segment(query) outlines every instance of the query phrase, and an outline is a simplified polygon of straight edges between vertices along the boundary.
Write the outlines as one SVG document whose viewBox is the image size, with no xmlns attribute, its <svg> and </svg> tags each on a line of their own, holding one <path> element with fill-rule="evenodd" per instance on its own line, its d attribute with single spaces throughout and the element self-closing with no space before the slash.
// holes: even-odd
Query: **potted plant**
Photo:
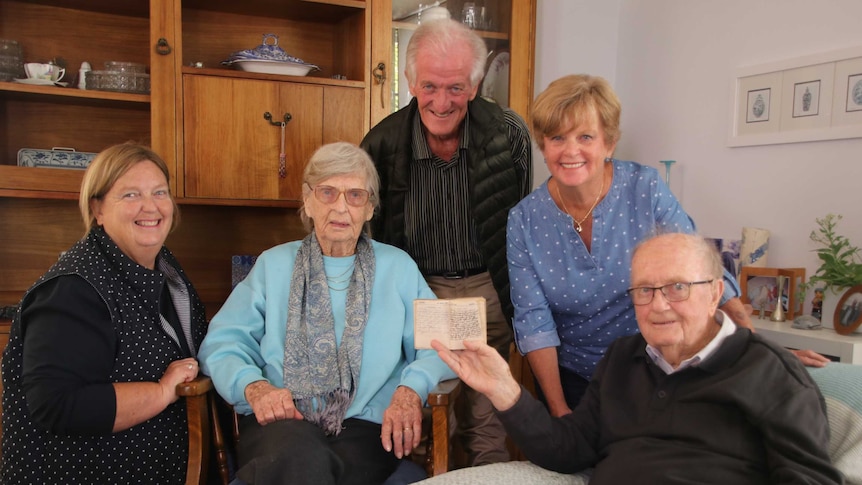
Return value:
<svg viewBox="0 0 862 485">
<path fill-rule="evenodd" d="M 821 262 L 820 266 L 807 282 L 800 286 L 800 297 L 803 298 L 811 288 L 822 294 L 815 296 L 815 300 L 822 295 L 823 300 L 822 305 L 822 323 L 827 327 L 834 327 L 833 317 L 835 307 L 841 295 L 848 288 L 862 284 L 862 250 L 851 244 L 848 238 L 836 232 L 836 227 L 842 216 L 828 213 L 825 217 L 816 219 L 818 228 L 810 233 L 811 240 L 822 246 L 816 251 Z"/>
</svg>

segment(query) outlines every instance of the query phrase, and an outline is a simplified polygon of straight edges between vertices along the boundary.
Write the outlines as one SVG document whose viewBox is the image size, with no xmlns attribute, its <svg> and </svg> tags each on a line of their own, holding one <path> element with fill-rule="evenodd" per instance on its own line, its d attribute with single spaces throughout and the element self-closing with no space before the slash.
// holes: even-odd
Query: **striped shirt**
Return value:
<svg viewBox="0 0 862 485">
<path fill-rule="evenodd" d="M 415 116 L 412 141 L 413 163 L 410 172 L 410 186 L 405 203 L 405 222 L 406 250 L 414 259 L 423 273 L 430 274 L 486 267 L 480 251 L 479 234 L 471 210 L 468 162 L 469 130 L 469 116 L 462 121 L 459 148 L 448 162 L 433 154 L 425 138 L 420 116 Z M 524 173 L 522 196 L 526 196 L 532 189 L 532 155 L 529 132 L 523 120 L 512 110 L 504 108 L 504 116 L 514 164 Z"/>
</svg>

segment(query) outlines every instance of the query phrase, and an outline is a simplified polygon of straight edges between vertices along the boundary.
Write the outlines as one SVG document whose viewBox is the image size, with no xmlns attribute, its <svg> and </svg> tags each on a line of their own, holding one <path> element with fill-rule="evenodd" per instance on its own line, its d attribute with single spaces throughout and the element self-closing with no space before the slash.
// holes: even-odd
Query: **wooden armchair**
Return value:
<svg viewBox="0 0 862 485">
<path fill-rule="evenodd" d="M 189 431 L 189 452 L 186 485 L 208 484 L 207 474 L 210 469 L 209 460 L 213 449 L 220 481 L 224 485 L 230 484 L 227 453 L 227 446 L 218 415 L 219 398 L 209 377 L 201 376 L 194 380 L 177 386 L 177 394 L 186 399 Z M 442 382 L 429 393 L 427 406 L 430 416 L 426 415 L 423 421 L 429 422 L 425 454 L 417 453 L 412 456 L 423 461 L 420 465 L 424 467 L 429 477 L 441 474 L 448 471 L 450 446 L 449 433 L 451 408 L 460 392 L 460 382 L 457 378 Z M 238 439 L 238 421 L 235 414 L 232 424 L 232 438 Z M 423 433 L 426 427 L 423 422 Z"/>
</svg>

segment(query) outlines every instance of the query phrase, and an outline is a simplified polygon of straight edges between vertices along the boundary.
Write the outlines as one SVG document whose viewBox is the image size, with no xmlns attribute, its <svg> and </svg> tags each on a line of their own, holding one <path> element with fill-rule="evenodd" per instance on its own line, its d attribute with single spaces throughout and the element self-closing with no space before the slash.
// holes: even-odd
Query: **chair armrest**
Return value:
<svg viewBox="0 0 862 485">
<path fill-rule="evenodd" d="M 198 396 L 202 396 L 214 388 L 210 377 L 203 375 L 199 375 L 198 377 L 189 382 L 181 383 L 176 386 L 176 391 L 177 395 L 183 397 Z"/>
<path fill-rule="evenodd" d="M 429 392 L 428 399 L 428 405 L 433 407 L 436 406 L 448 405 L 454 402 L 461 390 L 461 381 L 457 378 L 442 381 Z"/>
<path fill-rule="evenodd" d="M 450 410 L 461 390 L 461 381 L 456 378 L 440 382 L 434 389 L 429 392 L 427 401 L 432 410 L 431 434 L 428 445 L 426 469 L 429 476 L 434 476 L 447 472 L 449 465 L 449 444 Z"/>
</svg>

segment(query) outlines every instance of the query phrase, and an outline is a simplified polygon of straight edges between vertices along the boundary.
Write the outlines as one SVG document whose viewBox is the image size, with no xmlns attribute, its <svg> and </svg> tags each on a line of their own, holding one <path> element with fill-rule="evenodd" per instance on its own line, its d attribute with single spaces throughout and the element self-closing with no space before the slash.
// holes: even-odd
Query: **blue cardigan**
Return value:
<svg viewBox="0 0 862 485">
<path fill-rule="evenodd" d="M 246 279 L 237 285 L 222 308 L 213 318 L 199 353 L 202 371 L 211 377 L 218 392 L 241 414 L 251 414 L 251 408 L 245 399 L 244 390 L 249 383 L 265 379 L 278 388 L 284 386 L 282 369 L 289 291 L 296 255 L 302 241 L 295 241 L 274 247 L 262 253 Z M 440 381 L 456 377 L 433 350 L 414 350 L 413 345 L 413 300 L 419 298 L 436 298 L 425 282 L 414 261 L 404 251 L 372 240 L 376 266 L 370 313 L 363 340 L 363 352 L 358 389 L 346 415 L 379 424 L 397 386 L 404 385 L 416 391 L 424 403 L 429 391 Z M 339 339 L 344 326 L 345 292 L 330 291 L 336 323 L 336 334 Z M 323 258 L 326 269 L 341 267 L 353 258 Z"/>
</svg>

